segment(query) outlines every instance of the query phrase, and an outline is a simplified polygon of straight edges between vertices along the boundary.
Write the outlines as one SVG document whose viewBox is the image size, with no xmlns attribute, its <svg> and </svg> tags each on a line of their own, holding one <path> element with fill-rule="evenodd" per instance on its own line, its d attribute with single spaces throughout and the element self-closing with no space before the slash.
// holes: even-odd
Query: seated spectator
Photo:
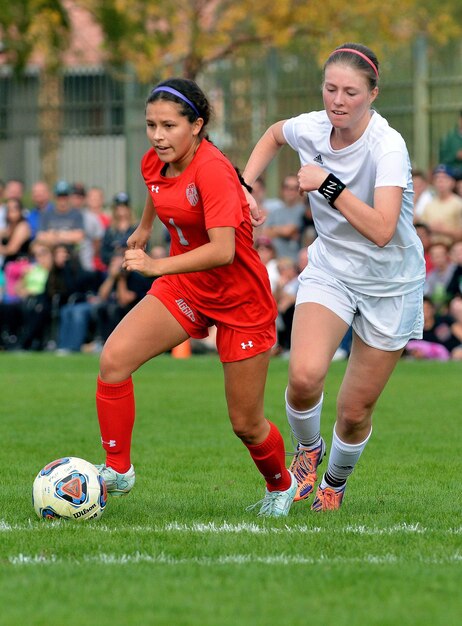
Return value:
<svg viewBox="0 0 462 626">
<path fill-rule="evenodd" d="M 57 344 L 56 355 L 63 355 L 73 352 L 79 352 L 88 337 L 93 311 L 98 302 L 97 292 L 103 280 L 104 275 L 100 272 L 92 272 L 85 269 L 80 262 L 80 259 L 69 259 L 60 272 L 63 286 L 63 291 L 60 296 L 61 300 L 58 304 L 59 316 L 57 335 Z"/>
<path fill-rule="evenodd" d="M 278 260 L 277 265 L 279 273 L 279 279 L 274 294 L 278 311 L 278 316 L 276 324 L 278 333 L 278 341 L 279 351 L 284 354 L 290 352 L 292 326 L 295 309 L 295 304 L 298 288 L 298 270 L 297 263 L 289 257 L 283 257 Z"/>
<path fill-rule="evenodd" d="M 2 264 L 3 268 L 10 262 L 19 259 L 27 259 L 31 238 L 31 230 L 24 213 L 22 203 L 19 199 L 13 198 L 9 198 L 6 202 L 6 227 L 0 231 L 0 256 L 3 260 Z"/>
<path fill-rule="evenodd" d="M 33 184 L 31 189 L 32 205 L 27 214 L 27 219 L 31 228 L 32 238 L 35 238 L 40 224 L 40 218 L 42 214 L 54 208 L 54 205 L 51 200 L 51 194 L 50 189 L 47 183 L 43 181 L 38 181 Z"/>
<path fill-rule="evenodd" d="M 430 253 L 430 250 L 432 242 L 431 234 L 431 230 L 427 224 L 420 222 L 416 222 L 414 225 L 417 233 L 422 243 L 424 252 L 424 256 L 426 268 L 426 276 L 433 268 L 433 264 Z"/>
<path fill-rule="evenodd" d="M 299 193 L 299 188 L 297 176 L 292 174 L 285 177 L 282 184 L 281 195 L 283 201 L 283 205 L 270 211 L 266 220 L 262 234 L 272 240 L 279 258 L 288 257 L 295 261 L 299 250 L 303 216 L 305 212 L 305 205 Z"/>
<path fill-rule="evenodd" d="M 6 201 L 7 211 L 7 220 L 5 229 L 0 233 L 0 253 L 2 261 L 0 264 L 3 270 L 4 280 L 4 292 L 3 301 L 7 303 L 19 302 L 19 297 L 16 290 L 17 285 L 29 265 L 29 258 L 28 254 L 30 241 L 30 228 L 24 216 L 21 201 L 15 198 L 11 198 Z"/>
<path fill-rule="evenodd" d="M 264 196 L 261 200 L 266 212 L 269 213 L 276 209 L 283 208 L 284 206 L 284 202 L 281 197 L 268 197 L 267 194 L 266 182 L 261 176 L 258 180 L 262 182 L 257 182 L 257 196 L 260 192 L 260 197 L 263 192 Z M 263 183 L 264 189 L 262 190 L 261 188 Z"/>
<path fill-rule="evenodd" d="M 17 293 L 22 300 L 26 299 L 30 297 L 34 297 L 44 293 L 48 276 L 52 266 L 53 258 L 52 252 L 50 248 L 38 242 L 33 241 L 30 247 L 30 264 L 25 272 L 17 286 Z"/>
<path fill-rule="evenodd" d="M 432 301 L 439 313 L 446 311 L 450 298 L 448 291 L 448 287 L 454 272 L 456 266 L 451 260 L 448 247 L 444 243 L 433 244 L 430 248 L 430 256 L 433 264 L 433 268 L 426 277 L 424 285 L 424 295 L 429 297 Z"/>
<path fill-rule="evenodd" d="M 5 349 L 15 349 L 22 346 L 22 340 L 35 316 L 35 306 L 41 306 L 40 298 L 44 291 L 47 277 L 52 261 L 51 249 L 32 242 L 30 252 L 31 260 L 23 270 L 15 285 L 15 297 L 4 301 L 0 305 L 0 331 L 2 344 Z"/>
<path fill-rule="evenodd" d="M 49 349 L 55 349 L 57 340 L 60 321 L 60 315 L 62 307 L 69 303 L 74 303 L 86 301 L 87 293 L 92 291 L 101 279 L 99 273 L 84 271 L 79 262 L 78 257 L 63 244 L 59 244 L 52 249 L 53 261 L 47 279 L 44 292 L 41 297 L 31 324 L 28 329 L 23 340 L 23 349 L 34 349 L 41 350 L 47 345 Z"/>
<path fill-rule="evenodd" d="M 99 287 L 97 295 L 97 303 L 95 308 L 96 322 L 95 340 L 90 346 L 85 346 L 85 351 L 98 351 L 121 320 L 146 294 L 154 280 L 137 272 L 127 272 L 122 267 L 124 256 L 124 249 L 115 252 L 109 264 L 106 278 Z M 159 254 L 158 249 L 155 254 Z"/>
<path fill-rule="evenodd" d="M 255 240 L 255 248 L 259 255 L 262 262 L 267 269 L 272 293 L 274 294 L 279 280 L 279 273 L 275 249 L 271 239 L 267 237 L 261 236 Z"/>
<path fill-rule="evenodd" d="M 447 134 L 440 142 L 439 154 L 440 162 L 446 165 L 452 169 L 456 176 L 462 176 L 462 109 L 459 113 L 458 121 L 454 128 L 450 131 Z"/>
<path fill-rule="evenodd" d="M 449 315 L 438 315 L 435 306 L 430 298 L 424 296 L 424 324 L 422 340 L 412 340 L 408 342 L 404 353 L 417 359 L 429 359 L 445 361 L 451 358 L 453 350 L 457 349 L 462 342 L 462 336 L 458 337 L 454 334 L 454 319 Z"/>
<path fill-rule="evenodd" d="M 460 197 L 462 197 L 462 174 L 459 174 L 456 179 L 455 189 L 455 193 Z"/>
<path fill-rule="evenodd" d="M 101 243 L 104 235 L 105 229 L 97 214 L 90 210 L 86 204 L 86 193 L 85 186 L 81 183 L 75 183 L 71 186 L 70 193 L 70 203 L 72 208 L 77 210 L 81 213 L 83 220 L 84 237 L 79 247 L 79 256 L 80 262 L 83 268 L 88 271 L 99 269 L 97 260 L 100 256 Z"/>
<path fill-rule="evenodd" d="M 71 189 L 69 185 L 66 181 L 59 181 L 55 187 L 55 208 L 45 212 L 41 215 L 39 229 L 35 238 L 41 243 L 53 247 L 60 245 L 64 245 L 68 248 L 76 251 L 84 238 L 84 226 L 83 217 L 79 210 L 72 208 L 70 201 L 70 193 Z"/>
<path fill-rule="evenodd" d="M 104 191 L 99 187 L 94 186 L 88 189 L 87 196 L 86 200 L 88 209 L 97 216 L 101 223 L 105 231 L 109 225 L 111 221 L 111 215 L 106 212 Z"/>
<path fill-rule="evenodd" d="M 3 271 L 0 267 L 0 302 L 2 302 L 4 297 L 5 291 L 5 276 Z"/>
<path fill-rule="evenodd" d="M 304 213 L 302 217 L 301 234 L 301 246 L 306 248 L 313 243 L 317 236 L 308 195 L 309 194 L 304 194 L 303 198 L 305 209 Z"/>
<path fill-rule="evenodd" d="M 455 178 L 450 168 L 444 165 L 440 165 L 434 170 L 433 177 L 433 185 L 435 192 L 435 197 L 425 207 L 420 217 L 421 221 L 427 224 L 431 230 L 433 243 L 444 243 L 449 246 L 455 241 L 462 240 L 462 198 L 457 195 L 454 191 L 455 187 Z"/>
<path fill-rule="evenodd" d="M 447 286 L 446 290 L 450 299 L 457 297 L 462 298 L 462 241 L 454 243 L 449 252 L 450 259 L 454 266 L 454 270 Z"/>
<path fill-rule="evenodd" d="M 24 185 L 22 181 L 18 179 L 9 179 L 4 185 L 1 198 L 0 207 L 0 230 L 5 228 L 7 224 L 6 221 L 6 200 L 11 199 L 16 199 L 23 202 L 24 189 Z"/>
<path fill-rule="evenodd" d="M 134 231 L 136 226 L 130 205 L 130 200 L 128 195 L 124 192 L 120 192 L 114 197 L 111 223 L 104 234 L 101 247 L 101 258 L 103 263 L 107 266 L 115 253 L 120 250 L 126 248 L 127 239 Z"/>
<path fill-rule="evenodd" d="M 261 212 L 266 218 L 271 210 L 279 206 L 279 207 L 283 205 L 282 201 L 279 199 L 268 200 L 266 196 L 266 184 L 263 177 L 258 177 L 255 181 L 252 187 L 253 189 L 252 194 L 257 204 L 257 206 Z M 264 224 L 262 224 L 257 227 L 254 227 L 254 241 L 263 234 Z"/>
<path fill-rule="evenodd" d="M 412 175 L 414 194 L 413 198 L 414 206 L 414 221 L 419 222 L 426 206 L 434 197 L 434 193 L 431 187 L 426 174 L 422 170 L 412 169 Z"/>
<path fill-rule="evenodd" d="M 458 295 L 452 299 L 449 305 L 449 314 L 454 321 L 451 327 L 451 332 L 459 340 L 459 346 L 455 347 L 451 352 L 451 356 L 453 360 L 462 360 L 462 296 Z M 461 287 L 458 288 L 462 291 Z"/>
</svg>

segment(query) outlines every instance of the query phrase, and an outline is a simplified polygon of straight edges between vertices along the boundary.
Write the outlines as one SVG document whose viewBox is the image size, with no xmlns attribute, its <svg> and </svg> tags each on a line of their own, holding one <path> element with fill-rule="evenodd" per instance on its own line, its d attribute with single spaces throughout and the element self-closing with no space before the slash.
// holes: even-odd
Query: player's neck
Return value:
<svg viewBox="0 0 462 626">
<path fill-rule="evenodd" d="M 369 110 L 354 127 L 344 128 L 333 128 L 330 139 L 331 147 L 335 150 L 339 150 L 347 147 L 359 140 L 366 130 L 369 124 L 371 117 L 371 113 Z"/>
</svg>

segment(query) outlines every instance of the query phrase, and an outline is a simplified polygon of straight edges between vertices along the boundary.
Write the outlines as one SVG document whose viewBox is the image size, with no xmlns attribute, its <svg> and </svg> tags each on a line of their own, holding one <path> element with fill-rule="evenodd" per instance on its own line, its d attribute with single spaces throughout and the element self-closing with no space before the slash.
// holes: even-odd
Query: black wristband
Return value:
<svg viewBox="0 0 462 626">
<path fill-rule="evenodd" d="M 326 199 L 331 207 L 335 208 L 334 203 L 340 194 L 346 187 L 346 185 L 332 173 L 329 173 L 326 178 L 318 189 L 319 193 Z"/>
<path fill-rule="evenodd" d="M 239 171 L 237 171 L 238 176 L 240 184 L 251 194 L 253 193 L 253 188 L 247 183 L 246 182 Z"/>
</svg>

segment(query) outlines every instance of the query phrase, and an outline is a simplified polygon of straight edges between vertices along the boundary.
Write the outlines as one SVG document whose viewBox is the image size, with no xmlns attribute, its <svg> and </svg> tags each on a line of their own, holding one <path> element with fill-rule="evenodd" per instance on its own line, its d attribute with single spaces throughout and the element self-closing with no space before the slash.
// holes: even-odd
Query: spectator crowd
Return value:
<svg viewBox="0 0 462 626">
<path fill-rule="evenodd" d="M 52 350 L 59 354 L 74 352 L 98 352 L 119 321 L 146 293 L 153 281 L 135 272 L 127 273 L 121 267 L 127 240 L 137 225 L 128 196 L 124 191 L 115 195 L 108 211 L 103 190 L 97 187 L 86 188 L 84 184 L 57 181 L 52 193 L 45 181 L 37 181 L 30 190 L 30 206 L 25 207 L 25 189 L 21 180 L 9 180 L 5 184 L 0 181 L 0 350 Z M 414 200 L 414 223 L 423 245 L 427 271 L 424 296 L 424 332 L 422 340 L 409 342 L 404 354 L 409 358 L 448 360 L 462 360 L 462 110 L 456 128 L 440 141 L 440 163 L 429 173 L 413 170 Z M 264 179 L 256 180 L 253 191 L 257 204 L 267 219 L 254 232 L 255 248 L 268 271 L 271 287 L 279 312 L 277 321 L 278 343 L 274 347 L 274 355 L 288 356 L 290 350 L 291 330 L 298 284 L 298 275 L 309 262 L 307 248 L 317 237 L 307 197 L 299 194 L 297 174 L 288 174 L 282 180 L 278 198 L 268 198 Z M 214 336 L 212 332 L 208 340 L 192 343 L 197 352 L 214 350 Z M 334 358 L 348 358 L 351 334 L 349 330 Z M 167 255 L 168 240 L 162 245 L 152 246 L 150 253 L 157 257 Z"/>
<path fill-rule="evenodd" d="M 109 211 L 106 207 L 103 189 L 94 187 L 87 190 L 82 183 L 71 184 L 63 180 L 57 182 L 52 193 L 45 181 L 37 181 L 30 190 L 31 206 L 24 208 L 25 189 L 21 180 L 10 180 L 0 186 L 0 350 L 51 350 L 59 354 L 86 351 L 99 351 L 104 342 L 125 313 L 144 296 L 153 281 L 136 273 L 128 274 L 121 268 L 126 241 L 136 226 L 128 195 L 124 192 L 116 193 Z M 158 256 L 167 254 L 163 246 L 153 246 L 151 253 Z"/>
</svg>

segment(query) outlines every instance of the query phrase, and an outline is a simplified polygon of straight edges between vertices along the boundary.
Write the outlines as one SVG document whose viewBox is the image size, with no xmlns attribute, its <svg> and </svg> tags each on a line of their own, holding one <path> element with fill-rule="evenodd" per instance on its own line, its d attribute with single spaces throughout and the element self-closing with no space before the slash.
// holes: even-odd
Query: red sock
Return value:
<svg viewBox="0 0 462 626">
<path fill-rule="evenodd" d="M 130 456 L 131 440 L 135 417 L 135 405 L 133 383 L 131 377 L 119 383 L 105 383 L 98 377 L 97 383 L 96 402 L 99 423 L 103 447 L 106 452 L 106 465 L 121 473 L 127 472 L 131 465 Z"/>
<path fill-rule="evenodd" d="M 283 439 L 277 427 L 273 423 L 269 422 L 270 426 L 270 431 L 267 438 L 261 443 L 256 445 L 246 445 L 255 464 L 260 472 L 264 477 L 266 481 L 268 491 L 283 491 L 288 489 L 291 485 L 291 476 L 285 466 L 285 449 Z"/>
</svg>

